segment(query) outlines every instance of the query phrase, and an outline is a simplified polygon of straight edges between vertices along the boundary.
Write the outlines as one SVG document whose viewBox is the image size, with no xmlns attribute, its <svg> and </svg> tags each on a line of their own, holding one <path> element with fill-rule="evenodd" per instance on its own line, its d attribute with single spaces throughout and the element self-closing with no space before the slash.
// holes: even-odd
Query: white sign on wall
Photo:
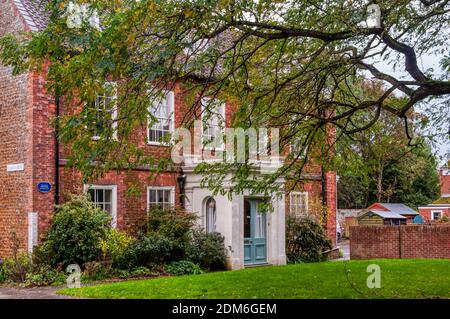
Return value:
<svg viewBox="0 0 450 319">
<path fill-rule="evenodd" d="M 24 163 L 19 163 L 15 164 L 8 164 L 7 167 L 7 172 L 11 172 L 22 171 L 24 170 Z"/>
</svg>

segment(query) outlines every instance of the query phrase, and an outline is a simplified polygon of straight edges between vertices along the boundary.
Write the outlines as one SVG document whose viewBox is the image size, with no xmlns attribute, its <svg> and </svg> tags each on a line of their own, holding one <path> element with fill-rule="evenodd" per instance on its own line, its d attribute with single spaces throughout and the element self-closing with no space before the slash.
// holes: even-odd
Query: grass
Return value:
<svg viewBox="0 0 450 319">
<path fill-rule="evenodd" d="M 450 298 L 450 261 L 446 260 L 371 260 L 369 261 L 350 261 L 263 267 L 246 269 L 237 271 L 220 272 L 178 277 L 166 277 L 154 279 L 129 281 L 125 282 L 84 287 L 80 289 L 64 289 L 57 293 L 74 296 L 96 298 L 130 298 L 134 299 L 149 298 L 179 299 L 214 298 L 267 298 L 272 299 L 291 298 Z M 369 274 L 366 267 L 371 264 L 378 264 L 381 268 L 381 289 L 367 289 L 366 281 Z"/>
</svg>

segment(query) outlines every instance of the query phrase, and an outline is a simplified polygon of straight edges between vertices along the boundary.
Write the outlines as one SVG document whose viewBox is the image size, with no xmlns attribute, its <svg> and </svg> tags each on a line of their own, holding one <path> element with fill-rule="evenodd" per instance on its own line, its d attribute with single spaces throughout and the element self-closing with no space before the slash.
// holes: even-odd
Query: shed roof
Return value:
<svg viewBox="0 0 450 319">
<path fill-rule="evenodd" d="M 361 217 L 367 214 L 371 213 L 379 216 L 384 219 L 405 219 L 407 218 L 397 213 L 392 212 L 388 211 L 376 210 L 369 210 L 367 211 L 361 215 L 359 216 Z"/>
</svg>

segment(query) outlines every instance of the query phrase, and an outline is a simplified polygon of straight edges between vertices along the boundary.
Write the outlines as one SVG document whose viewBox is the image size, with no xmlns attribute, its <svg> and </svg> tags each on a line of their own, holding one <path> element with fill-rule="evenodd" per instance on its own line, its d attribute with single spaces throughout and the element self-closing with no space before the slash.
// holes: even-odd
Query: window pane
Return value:
<svg viewBox="0 0 450 319">
<path fill-rule="evenodd" d="M 91 189 L 88 190 L 88 195 L 91 201 L 94 202 L 95 202 L 95 190 Z"/>
<path fill-rule="evenodd" d="M 216 230 L 216 206 L 214 198 L 210 198 L 206 203 L 206 231 L 210 233 L 211 232 L 215 232 Z"/>
<path fill-rule="evenodd" d="M 95 191 L 98 193 L 97 194 L 96 198 L 96 202 L 104 202 L 104 190 L 100 189 L 99 189 Z"/>
<path fill-rule="evenodd" d="M 112 190 L 106 190 L 104 191 L 105 197 L 104 201 L 108 203 L 111 203 L 112 201 Z"/>
<path fill-rule="evenodd" d="M 168 190 L 164 190 L 164 202 L 166 203 L 170 203 L 170 191 Z"/>
<path fill-rule="evenodd" d="M 250 238 L 251 236 L 251 211 L 250 204 L 248 200 L 244 200 L 244 237 L 246 238 Z"/>
<path fill-rule="evenodd" d="M 103 209 L 104 210 L 108 212 L 110 214 L 112 213 L 112 209 L 111 206 L 112 208 L 111 204 L 104 204 Z"/>
<path fill-rule="evenodd" d="M 156 190 L 149 190 L 149 202 L 151 203 L 155 203 L 156 201 Z"/>
</svg>

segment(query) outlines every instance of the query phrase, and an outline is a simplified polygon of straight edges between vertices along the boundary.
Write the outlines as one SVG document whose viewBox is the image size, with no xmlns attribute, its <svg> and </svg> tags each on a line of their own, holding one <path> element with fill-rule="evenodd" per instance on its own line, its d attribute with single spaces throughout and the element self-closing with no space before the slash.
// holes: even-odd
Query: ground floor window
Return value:
<svg viewBox="0 0 450 319">
<path fill-rule="evenodd" d="M 303 216 L 307 215 L 308 209 L 308 192 L 291 192 L 290 195 L 290 213 L 295 216 Z"/>
<path fill-rule="evenodd" d="M 216 203 L 214 199 L 213 198 L 209 198 L 206 202 L 206 231 L 209 233 L 216 232 Z"/>
<path fill-rule="evenodd" d="M 442 211 L 432 211 L 432 220 L 439 220 L 442 216 Z"/>
<path fill-rule="evenodd" d="M 169 209 L 173 208 L 174 204 L 175 191 L 174 187 L 148 187 L 148 210 L 157 209 L 155 208 L 164 209 Z"/>
<path fill-rule="evenodd" d="M 114 228 L 116 226 L 117 204 L 117 187 L 114 185 L 85 185 L 85 191 L 88 195 L 94 204 L 111 215 L 113 220 L 112 223 Z"/>
</svg>

